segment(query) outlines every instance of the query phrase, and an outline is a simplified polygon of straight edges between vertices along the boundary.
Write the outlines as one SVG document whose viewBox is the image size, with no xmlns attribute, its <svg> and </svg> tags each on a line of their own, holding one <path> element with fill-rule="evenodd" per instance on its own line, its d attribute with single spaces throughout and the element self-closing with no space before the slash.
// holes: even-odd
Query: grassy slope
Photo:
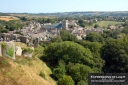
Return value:
<svg viewBox="0 0 128 85">
<path fill-rule="evenodd" d="M 39 54 L 36 54 L 38 53 L 34 53 L 34 56 L 36 57 L 29 59 L 31 58 L 16 57 L 16 60 L 8 59 L 10 58 L 0 57 L 0 85 L 56 85 L 56 83 L 49 75 L 53 72 L 51 72 L 50 68 L 48 68 L 46 64 L 43 62 L 37 57 L 35 56 L 41 56 L 39 55 L 41 53 L 42 53 L 41 49 L 43 49 L 40 45 L 36 50 Z M 22 48 L 26 48 L 28 47 L 24 44 L 19 42 L 16 42 L 15 45 L 17 46 L 21 46 Z M 45 76 L 43 79 L 40 75 L 39 77 L 40 72 L 42 72 L 46 75 Z"/>
<path fill-rule="evenodd" d="M 47 67 L 45 63 L 44 63 L 39 59 L 37 57 L 32 59 L 19 58 L 18 57 L 16 61 L 10 60 L 12 59 L 4 58 L 0 57 L 0 85 L 56 85 L 56 83 L 49 75 L 51 74 L 51 70 Z M 43 78 L 40 76 L 39 75 L 41 71 L 45 74 L 45 78 Z M 4 63 L 3 61 L 4 59 Z"/>
</svg>

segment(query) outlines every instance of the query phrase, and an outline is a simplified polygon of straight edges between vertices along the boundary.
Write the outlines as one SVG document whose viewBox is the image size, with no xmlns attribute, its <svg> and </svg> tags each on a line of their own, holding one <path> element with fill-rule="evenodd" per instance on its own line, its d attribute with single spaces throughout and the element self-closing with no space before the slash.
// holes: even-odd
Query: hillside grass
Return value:
<svg viewBox="0 0 128 85">
<path fill-rule="evenodd" d="M 0 63 L 0 85 L 56 85 L 56 83 L 49 75 L 53 72 L 51 72 L 50 68 L 48 68 L 46 64 L 43 62 L 37 57 L 31 59 L 29 58 L 17 57 L 17 59 L 16 60 L 12 60 L 8 58 L 2 57 L 0 57 L 0 61 L 4 61 Z M 44 74 L 45 78 L 41 77 L 40 74 L 42 72 Z"/>
<path fill-rule="evenodd" d="M 16 59 L 17 60 L 13 60 L 7 57 L 0 57 L 0 85 L 57 85 L 56 81 L 51 78 L 50 76 L 52 73 L 51 69 L 41 60 L 39 58 L 43 53 L 42 54 L 43 48 L 44 47 L 38 46 L 38 48 L 36 48 L 32 58 L 29 58 L 21 56 L 17 56 Z M 17 46 L 21 46 L 23 48 L 29 48 L 26 44 L 19 42 L 15 42 L 16 47 Z"/>
</svg>

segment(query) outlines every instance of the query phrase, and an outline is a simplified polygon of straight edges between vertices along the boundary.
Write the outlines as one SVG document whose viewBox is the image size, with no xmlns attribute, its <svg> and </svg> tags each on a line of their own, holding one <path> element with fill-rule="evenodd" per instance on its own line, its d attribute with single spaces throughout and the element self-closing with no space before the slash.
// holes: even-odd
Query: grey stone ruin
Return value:
<svg viewBox="0 0 128 85">
<path fill-rule="evenodd" d="M 0 56 L 11 57 L 9 58 L 15 59 L 15 43 L 11 41 L 9 42 L 0 42 Z"/>
<path fill-rule="evenodd" d="M 0 43 L 0 56 L 2 56 L 2 45 Z"/>
<path fill-rule="evenodd" d="M 15 55 L 17 56 L 21 56 L 22 54 L 22 50 L 20 46 L 16 46 L 15 49 Z"/>
<path fill-rule="evenodd" d="M 39 42 L 39 38 L 37 38 L 33 40 L 33 43 L 35 48 L 38 47 Z"/>
</svg>

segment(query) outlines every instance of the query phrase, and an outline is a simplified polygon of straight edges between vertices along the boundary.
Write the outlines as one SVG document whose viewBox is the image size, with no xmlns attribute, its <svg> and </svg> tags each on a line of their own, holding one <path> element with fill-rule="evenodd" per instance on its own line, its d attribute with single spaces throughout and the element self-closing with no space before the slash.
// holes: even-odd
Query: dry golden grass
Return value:
<svg viewBox="0 0 128 85">
<path fill-rule="evenodd" d="M 51 69 L 47 67 L 48 66 L 37 57 L 31 58 L 25 58 L 22 56 L 18 57 L 16 57 L 16 60 L 13 60 L 9 58 L 1 57 L 0 58 L 0 85 L 57 85 L 55 81 L 50 77 L 50 73 L 51 75 L 52 73 Z M 26 44 L 19 42 L 15 42 L 16 47 L 17 46 L 21 46 L 23 48 L 28 48 Z M 40 72 L 43 72 L 45 76 L 45 78 L 43 78 L 40 76 Z M 3 61 L 4 59 L 4 62 L 1 62 L 1 60 Z"/>
<path fill-rule="evenodd" d="M 28 62 L 27 63 L 23 65 L 18 63 L 18 62 L 8 59 L 7 60 L 9 61 L 10 65 L 7 69 L 6 67 L 0 68 L 0 85 L 56 85 L 56 83 L 49 75 L 51 74 L 51 70 L 47 67 L 45 63 L 44 63 L 40 60 L 37 58 L 33 58 L 35 59 L 28 60 Z M 46 77 L 45 79 L 40 76 L 39 77 L 40 71 L 44 72 L 44 73 Z M 20 58 L 21 61 L 23 59 L 24 61 L 24 58 Z"/>
<path fill-rule="evenodd" d="M 10 21 L 11 20 L 18 20 L 18 18 L 17 17 L 9 16 L 0 16 L 0 20 Z"/>
</svg>

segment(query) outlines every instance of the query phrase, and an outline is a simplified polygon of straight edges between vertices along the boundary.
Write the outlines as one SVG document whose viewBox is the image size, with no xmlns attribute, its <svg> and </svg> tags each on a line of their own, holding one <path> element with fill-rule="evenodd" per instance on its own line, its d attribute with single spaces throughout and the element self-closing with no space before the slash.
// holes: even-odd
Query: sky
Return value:
<svg viewBox="0 0 128 85">
<path fill-rule="evenodd" d="M 14 13 L 48 13 L 65 12 L 71 12 L 88 11 L 128 11 L 128 0 L 0 0 L 0 12 L 2 12 L 9 13 L 7 12 Z"/>
</svg>

